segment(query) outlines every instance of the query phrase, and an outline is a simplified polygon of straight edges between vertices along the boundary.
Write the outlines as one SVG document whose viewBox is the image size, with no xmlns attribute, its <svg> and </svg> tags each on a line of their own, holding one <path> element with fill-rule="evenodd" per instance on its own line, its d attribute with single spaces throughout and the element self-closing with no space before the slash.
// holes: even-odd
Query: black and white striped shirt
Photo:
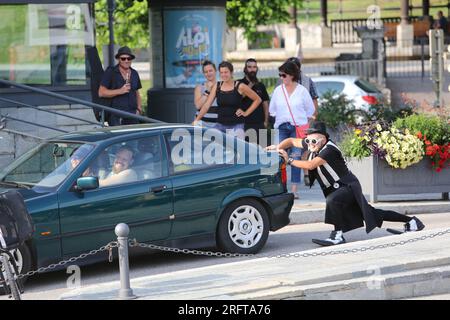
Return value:
<svg viewBox="0 0 450 320">
<path fill-rule="evenodd" d="M 310 153 L 308 160 L 311 160 L 317 156 L 321 158 L 327 162 L 325 164 L 320 166 L 315 169 L 310 171 L 310 174 L 313 174 L 318 181 L 322 189 L 327 189 L 331 187 L 339 188 L 339 184 L 337 183 L 342 177 L 346 176 L 349 172 L 346 162 L 339 148 L 330 140 L 329 140 L 321 150 L 317 153 Z"/>
</svg>

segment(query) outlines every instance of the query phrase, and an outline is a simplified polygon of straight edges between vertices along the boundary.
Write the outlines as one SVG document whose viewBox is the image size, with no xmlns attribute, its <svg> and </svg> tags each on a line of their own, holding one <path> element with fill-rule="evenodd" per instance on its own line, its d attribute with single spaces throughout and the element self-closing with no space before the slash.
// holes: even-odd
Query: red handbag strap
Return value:
<svg viewBox="0 0 450 320">
<path fill-rule="evenodd" d="M 291 110 L 291 109 L 287 95 L 284 88 L 284 84 L 280 85 L 282 86 L 282 90 L 288 107 L 290 113 L 293 121 L 294 122 L 294 126 L 297 127 L 293 114 Z"/>
</svg>

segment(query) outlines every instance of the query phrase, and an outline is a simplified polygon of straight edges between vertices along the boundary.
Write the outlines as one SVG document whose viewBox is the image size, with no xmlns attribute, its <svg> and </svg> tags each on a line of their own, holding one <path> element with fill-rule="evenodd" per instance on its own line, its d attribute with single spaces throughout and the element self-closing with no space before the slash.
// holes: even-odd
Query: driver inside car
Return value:
<svg viewBox="0 0 450 320">
<path fill-rule="evenodd" d="M 99 182 L 100 187 L 108 186 L 113 185 L 137 181 L 137 175 L 135 171 L 131 167 L 133 161 L 134 153 L 132 149 L 126 146 L 122 146 L 117 150 L 111 172 L 107 175 L 105 179 L 100 179 Z"/>
</svg>

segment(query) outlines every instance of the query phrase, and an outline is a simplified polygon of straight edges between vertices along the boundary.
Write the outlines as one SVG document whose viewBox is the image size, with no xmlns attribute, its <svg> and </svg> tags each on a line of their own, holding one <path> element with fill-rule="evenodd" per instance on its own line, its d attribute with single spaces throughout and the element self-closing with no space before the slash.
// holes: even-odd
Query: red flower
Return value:
<svg viewBox="0 0 450 320">
<path fill-rule="evenodd" d="M 434 156 L 435 154 L 435 153 L 434 149 L 430 146 L 429 146 L 427 147 L 426 148 L 426 155 L 429 156 Z"/>
<path fill-rule="evenodd" d="M 439 166 L 436 170 L 436 172 L 441 172 L 442 170 L 441 166 L 440 168 Z"/>
<path fill-rule="evenodd" d="M 425 144 L 428 146 L 432 144 L 431 143 L 429 140 L 425 140 Z"/>
<path fill-rule="evenodd" d="M 416 134 L 419 139 L 422 139 L 423 137 L 422 133 L 419 131 L 420 132 L 416 132 L 418 133 Z"/>
</svg>

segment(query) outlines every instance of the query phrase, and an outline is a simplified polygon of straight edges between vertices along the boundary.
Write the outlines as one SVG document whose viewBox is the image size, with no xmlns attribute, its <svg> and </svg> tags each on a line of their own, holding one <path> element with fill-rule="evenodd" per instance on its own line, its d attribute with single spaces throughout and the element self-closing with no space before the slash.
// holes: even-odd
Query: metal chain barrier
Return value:
<svg viewBox="0 0 450 320">
<path fill-rule="evenodd" d="M 109 243 L 106 245 L 99 248 L 100 249 L 93 250 L 87 253 L 84 253 L 76 257 L 73 257 L 67 260 L 63 260 L 59 262 L 54 264 L 50 264 L 49 266 L 45 267 L 38 268 L 38 270 L 30 271 L 24 274 L 20 274 L 18 277 L 19 280 L 23 278 L 30 277 L 36 274 L 45 272 L 54 269 L 54 268 L 63 266 L 69 263 L 73 263 L 79 260 L 83 259 L 87 257 L 92 256 L 104 251 L 109 251 L 109 256 L 108 258 L 109 262 L 113 262 L 113 256 L 112 249 L 118 247 L 118 243 L 114 241 Z"/>
<path fill-rule="evenodd" d="M 245 257 L 268 258 L 301 258 L 356 253 L 401 246 L 450 234 L 450 229 L 429 234 L 413 238 L 407 240 L 397 241 L 385 244 L 365 246 L 349 249 L 327 250 L 329 251 L 317 252 L 293 253 L 273 255 L 265 254 L 249 254 L 229 253 L 184 249 L 161 246 L 152 244 L 140 243 L 136 239 L 128 240 L 129 229 L 126 224 L 118 224 L 115 229 L 118 241 L 113 241 L 99 248 L 69 259 L 44 267 L 19 275 L 16 279 L 21 279 L 45 272 L 85 258 L 105 251 L 109 251 L 109 262 L 113 262 L 113 249 L 118 248 L 121 289 L 119 291 L 119 299 L 132 299 L 136 298 L 130 286 L 130 280 L 128 260 L 128 247 L 143 248 L 160 251 L 179 253 L 200 256 L 222 257 L 229 258 Z M 4 284 L 2 280 L 0 284 Z"/>
<path fill-rule="evenodd" d="M 227 253 L 208 251 L 191 250 L 160 246 L 156 245 L 137 242 L 137 239 L 129 240 L 129 247 L 138 247 L 161 251 L 203 256 L 208 256 L 232 258 L 243 257 L 270 258 L 301 258 L 345 254 L 363 252 L 406 245 L 412 243 L 446 235 L 446 234 L 450 234 L 450 229 L 406 240 L 371 246 L 365 246 L 357 248 L 349 249 L 332 250 L 320 252 L 293 253 L 273 255 L 257 254 L 249 254 Z"/>
</svg>

